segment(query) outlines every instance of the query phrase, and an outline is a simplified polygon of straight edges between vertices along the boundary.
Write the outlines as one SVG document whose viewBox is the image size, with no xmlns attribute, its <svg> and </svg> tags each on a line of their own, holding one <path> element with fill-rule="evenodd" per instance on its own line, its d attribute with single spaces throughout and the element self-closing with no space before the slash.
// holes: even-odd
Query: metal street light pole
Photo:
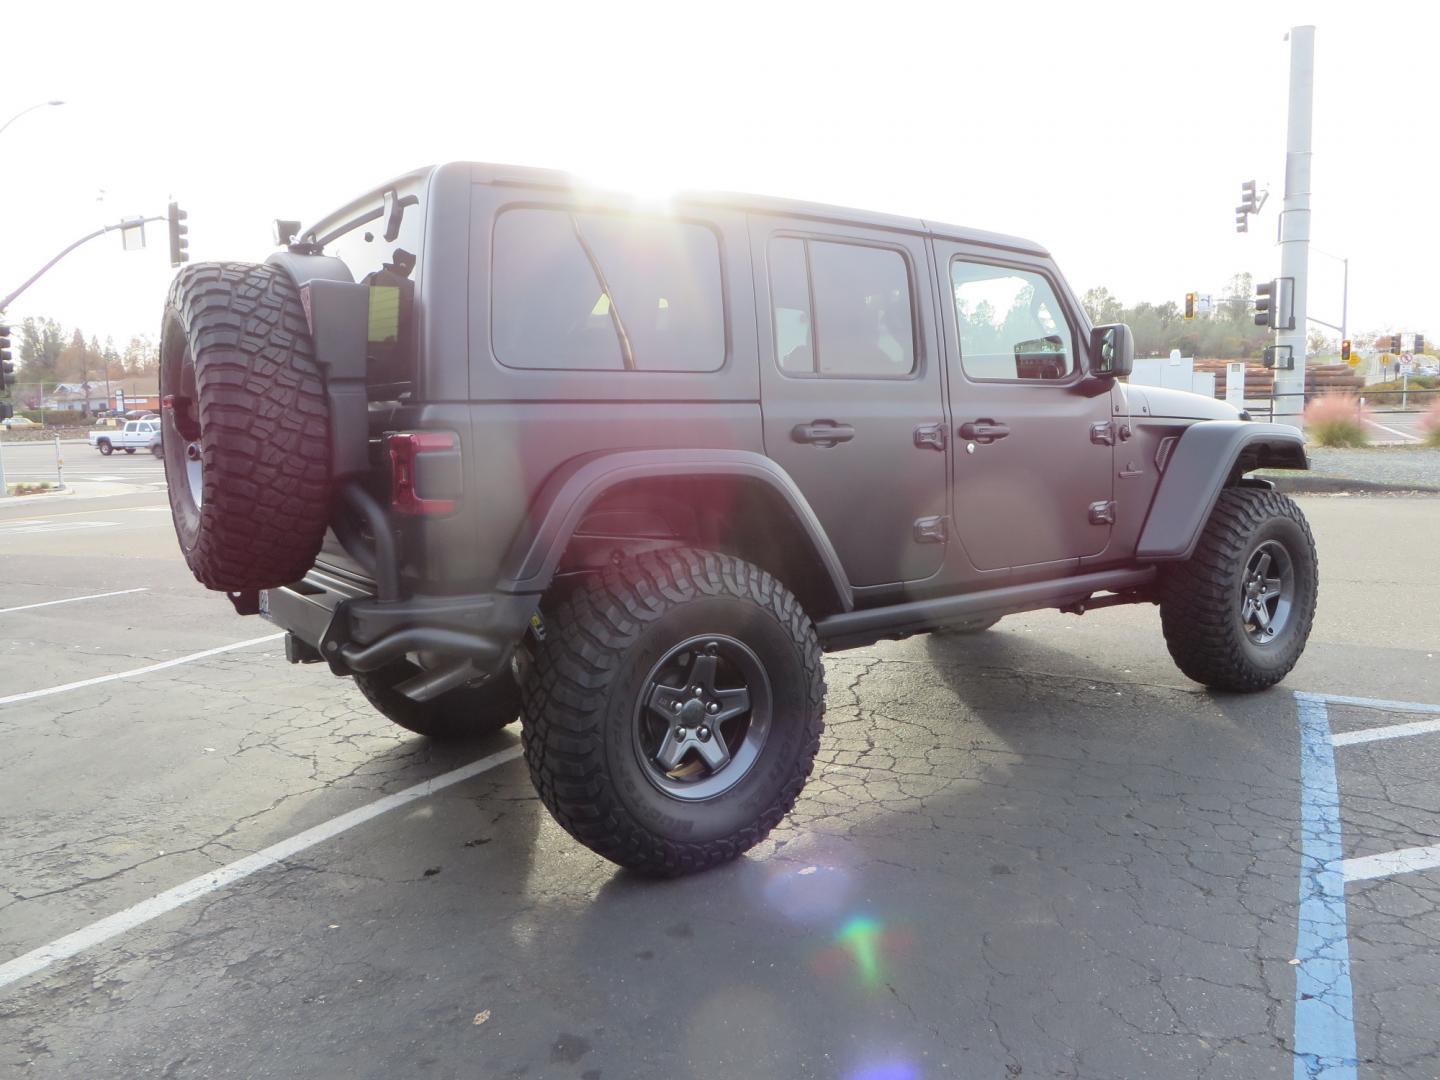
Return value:
<svg viewBox="0 0 1440 1080">
<path fill-rule="evenodd" d="M 1277 345 L 1288 346 L 1294 367 L 1275 369 L 1275 421 L 1302 428 L 1303 422 L 1307 333 L 1308 249 L 1310 235 L 1311 145 L 1314 72 L 1314 26 L 1293 27 L 1289 34 L 1291 48 L 1284 203 L 1280 222 L 1281 276 L 1293 280 L 1293 328 L 1278 328 Z"/>
<path fill-rule="evenodd" d="M 12 123 L 24 115 L 38 108 L 49 106 L 60 106 L 66 103 L 61 100 L 51 100 L 36 103 L 26 108 L 15 114 L 2 125 L 0 125 L 0 135 Z"/>
</svg>

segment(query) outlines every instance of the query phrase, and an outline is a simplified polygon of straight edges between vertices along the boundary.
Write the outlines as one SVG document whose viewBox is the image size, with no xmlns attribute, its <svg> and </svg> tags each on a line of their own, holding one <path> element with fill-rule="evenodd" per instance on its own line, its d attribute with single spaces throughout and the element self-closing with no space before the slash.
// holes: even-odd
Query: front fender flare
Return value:
<svg viewBox="0 0 1440 1080">
<path fill-rule="evenodd" d="M 1309 469 L 1302 432 L 1285 425 L 1234 420 L 1197 421 L 1183 433 L 1168 462 L 1137 545 L 1136 558 L 1141 561 L 1182 561 L 1190 558 L 1223 488 L 1236 482 L 1245 473 L 1256 468 Z"/>
<path fill-rule="evenodd" d="M 501 591 L 515 593 L 541 593 L 549 586 L 572 535 L 593 503 L 618 485 L 638 480 L 671 477 L 731 477 L 763 485 L 779 499 L 808 540 L 833 590 L 836 604 L 842 612 L 854 609 L 853 594 L 838 557 L 819 520 L 791 477 L 771 459 L 755 452 L 717 449 L 655 449 L 601 452 L 578 456 L 556 470 L 537 493 L 527 525 L 512 544 L 505 565 L 513 570 L 498 584 Z"/>
</svg>

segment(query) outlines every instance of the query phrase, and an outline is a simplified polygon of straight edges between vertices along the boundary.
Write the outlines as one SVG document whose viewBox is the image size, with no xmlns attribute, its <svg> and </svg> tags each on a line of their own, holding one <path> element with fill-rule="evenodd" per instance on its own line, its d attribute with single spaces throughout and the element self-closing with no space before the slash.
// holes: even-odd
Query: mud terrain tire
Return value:
<svg viewBox="0 0 1440 1080">
<path fill-rule="evenodd" d="M 607 859 L 648 875 L 671 876 L 695 872 L 734 858 L 761 841 L 793 806 L 812 768 L 822 731 L 825 689 L 820 647 L 813 624 L 795 596 L 766 571 L 729 555 L 694 548 L 646 553 L 592 577 L 546 615 L 547 636 L 533 649 L 533 661 L 521 682 L 525 753 L 535 787 L 554 817 L 573 837 Z M 657 713 L 660 739 L 687 730 L 695 737 L 681 759 L 659 764 L 679 743 L 653 751 Z M 704 755 L 718 753 L 707 717 L 728 744 L 721 765 Z"/>
<path fill-rule="evenodd" d="M 174 279 L 166 304 L 161 337 L 162 452 L 174 522 L 184 557 L 197 579 L 210 588 L 229 591 L 280 587 L 304 576 L 320 550 L 331 509 L 328 404 L 297 288 L 283 269 L 246 263 L 201 263 L 186 268 Z"/>
<path fill-rule="evenodd" d="M 1264 488 L 1240 487 L 1223 490 L 1190 560 L 1163 568 L 1159 583 L 1162 627 L 1169 651 L 1180 670 L 1192 679 L 1212 688 L 1240 692 L 1256 692 L 1278 683 L 1294 667 L 1309 637 L 1318 595 L 1318 560 L 1311 531 L 1300 509 L 1286 496 Z"/>
</svg>

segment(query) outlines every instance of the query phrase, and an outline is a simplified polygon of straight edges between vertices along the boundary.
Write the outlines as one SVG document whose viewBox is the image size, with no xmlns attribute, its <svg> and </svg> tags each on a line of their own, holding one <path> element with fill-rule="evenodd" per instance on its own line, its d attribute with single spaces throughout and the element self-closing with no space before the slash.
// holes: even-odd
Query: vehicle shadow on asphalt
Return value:
<svg viewBox="0 0 1440 1080">
<path fill-rule="evenodd" d="M 863 652 L 829 658 L 830 724 L 812 780 L 789 818 L 746 858 L 695 877 L 657 882 L 617 869 L 571 840 L 546 813 L 516 761 L 383 817 L 194 913 L 178 944 L 175 929 L 134 937 L 129 961 L 66 970 L 70 994 L 37 995 L 29 1038 L 49 1046 L 53 1064 L 157 1065 L 156 1046 L 201 1072 L 207 1061 L 248 1076 L 321 1061 L 327 1074 L 612 1077 L 1075 1075 L 1175 1077 L 1261 1075 L 1285 1069 L 1296 869 L 1293 715 L 1276 709 L 1277 695 L 1228 700 L 1195 691 L 1044 674 L 1074 667 L 1074 657 L 1013 633 L 933 639 L 897 662 Z M 402 743 L 429 776 L 514 743 L 510 732 L 456 748 Z M 94 1004 L 89 1015 L 66 1006 L 82 997 Z"/>
</svg>

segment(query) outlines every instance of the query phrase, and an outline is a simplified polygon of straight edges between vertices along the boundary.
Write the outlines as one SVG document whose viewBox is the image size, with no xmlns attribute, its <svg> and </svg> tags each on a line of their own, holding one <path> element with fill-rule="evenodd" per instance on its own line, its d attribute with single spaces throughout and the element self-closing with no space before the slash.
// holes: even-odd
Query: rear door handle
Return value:
<svg viewBox="0 0 1440 1080">
<path fill-rule="evenodd" d="M 820 419 L 808 424 L 797 425 L 791 430 L 792 441 L 826 447 L 853 440 L 855 433 L 853 426 L 830 420 Z"/>
<path fill-rule="evenodd" d="M 982 419 L 962 424 L 958 430 L 960 438 L 981 443 L 990 443 L 1007 436 L 1010 432 L 1008 425 L 989 419 Z"/>
</svg>

